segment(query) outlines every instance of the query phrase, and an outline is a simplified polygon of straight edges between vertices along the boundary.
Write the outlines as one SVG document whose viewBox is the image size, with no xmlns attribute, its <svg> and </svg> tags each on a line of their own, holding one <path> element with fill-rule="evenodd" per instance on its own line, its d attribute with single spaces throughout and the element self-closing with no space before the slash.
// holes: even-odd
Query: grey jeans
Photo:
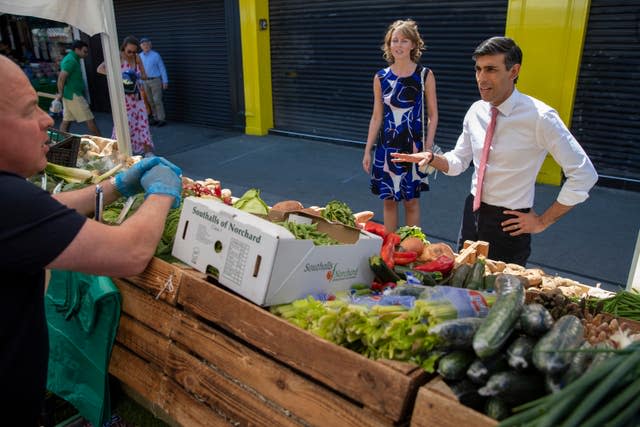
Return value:
<svg viewBox="0 0 640 427">
<path fill-rule="evenodd" d="M 150 78 L 144 81 L 144 88 L 146 92 L 147 98 L 151 106 L 152 111 L 154 119 L 161 121 L 165 121 L 165 113 L 162 99 L 163 89 L 162 80 L 159 78 Z"/>
</svg>

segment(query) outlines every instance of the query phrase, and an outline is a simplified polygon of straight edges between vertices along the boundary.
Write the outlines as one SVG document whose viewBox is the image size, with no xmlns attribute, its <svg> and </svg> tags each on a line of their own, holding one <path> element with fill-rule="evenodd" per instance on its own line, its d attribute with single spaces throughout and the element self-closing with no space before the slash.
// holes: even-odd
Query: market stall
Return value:
<svg viewBox="0 0 640 427">
<path fill-rule="evenodd" d="M 112 0 L 32 0 L 27 2 L 16 0 L 0 0 L 0 12 L 20 15 L 37 17 L 67 23 L 90 35 L 100 34 L 101 36 L 107 72 L 107 79 L 112 110 L 113 120 L 120 152 L 127 155 L 131 154 L 131 145 L 127 115 L 124 106 L 124 93 L 120 65 L 119 52 L 113 5 Z"/>
<path fill-rule="evenodd" d="M 617 426 L 633 425 L 640 411 L 637 395 L 639 364 L 640 296 L 633 292 L 613 293 L 534 269 L 489 259 L 487 242 L 470 242 L 457 254 L 445 243 L 430 243 L 420 227 L 402 227 L 392 234 L 371 220 L 372 212 L 353 213 L 341 200 L 307 208 L 292 199 L 267 207 L 256 188 L 236 198 L 215 179 L 196 181 L 183 178 L 183 209 L 171 210 L 155 257 L 142 275 L 113 279 L 122 296 L 122 314 L 109 369 L 131 395 L 157 416 L 177 425 L 214 425 L 226 422 L 263 425 L 398 425 L 427 426 L 519 424 L 525 418 L 534 425 L 555 424 L 543 415 L 549 413 L 570 424 L 599 419 L 623 406 Z M 133 213 L 139 203 L 124 213 L 124 199 L 104 208 L 103 221 L 114 223 Z M 86 176 L 89 182 L 109 172 L 110 162 L 98 158 L 102 169 Z M 108 152 L 110 140 L 91 141 Z M 607 388 L 585 386 L 585 382 L 608 384 Z M 60 186 L 54 182 L 46 182 L 47 189 Z M 623 396 L 608 400 L 607 395 Z"/>
</svg>

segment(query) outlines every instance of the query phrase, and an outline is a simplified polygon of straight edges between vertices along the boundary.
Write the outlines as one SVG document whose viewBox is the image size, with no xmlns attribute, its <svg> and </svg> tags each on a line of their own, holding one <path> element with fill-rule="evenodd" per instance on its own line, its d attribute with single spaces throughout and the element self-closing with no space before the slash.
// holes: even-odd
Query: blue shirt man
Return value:
<svg viewBox="0 0 640 427">
<path fill-rule="evenodd" d="M 142 50 L 140 54 L 147 77 L 147 80 L 143 83 L 152 112 L 150 119 L 150 125 L 164 126 L 166 123 L 165 118 L 165 113 L 162 99 L 163 91 L 168 89 L 168 78 L 165 66 L 161 57 L 156 51 L 152 50 L 152 45 L 151 40 L 147 37 L 143 37 L 140 42 Z"/>
</svg>

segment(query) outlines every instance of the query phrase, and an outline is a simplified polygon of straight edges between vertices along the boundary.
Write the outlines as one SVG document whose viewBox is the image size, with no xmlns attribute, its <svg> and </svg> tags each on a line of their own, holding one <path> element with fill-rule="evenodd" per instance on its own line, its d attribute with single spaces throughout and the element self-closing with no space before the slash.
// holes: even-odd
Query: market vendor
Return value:
<svg viewBox="0 0 640 427">
<path fill-rule="evenodd" d="M 463 121 L 463 130 L 453 150 L 442 155 L 435 155 L 431 152 L 409 154 L 393 153 L 394 162 L 415 162 L 425 169 L 429 164 L 448 175 L 460 175 L 473 162 L 475 169 L 472 177 L 470 193 L 466 199 L 458 245 L 461 251 L 466 240 L 483 240 L 489 242 L 489 258 L 525 265 L 530 254 L 531 235 L 544 231 L 576 205 L 586 200 L 598 176 L 588 156 L 564 124 L 555 110 L 535 98 L 521 93 L 515 88 L 522 62 L 522 51 L 512 39 L 505 37 L 493 37 L 481 43 L 473 53 L 477 83 L 481 98 L 470 107 Z M 533 210 L 536 177 L 548 152 L 563 169 L 566 179 L 556 200 L 545 212 L 538 216 Z"/>
<path fill-rule="evenodd" d="M 45 281 L 45 268 L 68 270 L 100 275 L 119 277 L 134 275 L 143 271 L 153 255 L 161 236 L 169 209 L 180 205 L 181 187 L 180 168 L 159 157 L 146 158 L 102 185 L 105 205 L 119 198 L 145 192 L 145 201 L 133 215 L 119 226 L 109 226 L 87 218 L 94 210 L 96 186 L 51 196 L 25 179 L 43 170 L 47 163 L 47 130 L 53 121 L 38 105 L 38 96 L 19 67 L 4 56 L 0 56 L 0 129 L 0 197 L 2 201 L 0 217 L 0 270 L 2 274 L 0 281 L 0 416 L 3 425 L 35 426 L 45 395 L 48 354 L 48 338 L 44 307 Z"/>
</svg>

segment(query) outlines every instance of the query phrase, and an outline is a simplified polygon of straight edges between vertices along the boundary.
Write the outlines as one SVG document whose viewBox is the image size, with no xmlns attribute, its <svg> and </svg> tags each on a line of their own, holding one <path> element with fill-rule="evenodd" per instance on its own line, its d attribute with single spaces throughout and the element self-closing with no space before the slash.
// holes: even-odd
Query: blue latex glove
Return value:
<svg viewBox="0 0 640 427">
<path fill-rule="evenodd" d="M 145 158 L 134 164 L 131 168 L 116 175 L 115 180 L 115 186 L 117 190 L 122 196 L 129 197 L 143 192 L 144 190 L 140 182 L 142 176 L 156 165 L 162 164 L 172 169 L 179 177 L 182 173 L 181 169 L 167 160 L 161 157 L 148 157 L 150 158 Z"/>
<path fill-rule="evenodd" d="M 157 194 L 168 195 L 174 197 L 174 202 L 172 206 L 174 209 L 180 206 L 182 187 L 182 179 L 177 175 L 173 169 L 163 164 L 158 164 L 151 169 L 144 173 L 140 182 L 145 192 L 145 198 L 152 194 Z"/>
</svg>

